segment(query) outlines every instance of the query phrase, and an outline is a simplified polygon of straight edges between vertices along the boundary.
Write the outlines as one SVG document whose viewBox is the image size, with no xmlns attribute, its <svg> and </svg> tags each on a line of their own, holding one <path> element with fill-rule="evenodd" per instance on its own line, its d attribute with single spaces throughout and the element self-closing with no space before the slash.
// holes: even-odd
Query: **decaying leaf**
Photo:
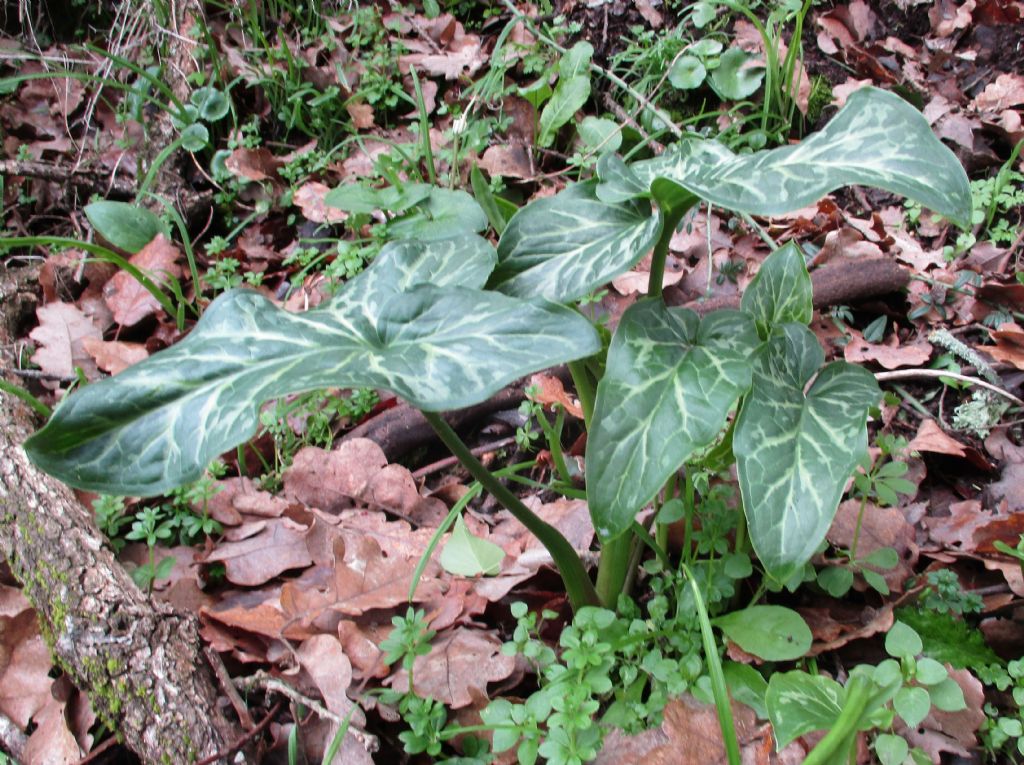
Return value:
<svg viewBox="0 0 1024 765">
<path fill-rule="evenodd" d="M 161 309 L 160 301 L 128 272 L 120 271 L 104 287 L 103 296 L 117 323 L 123 326 L 131 326 Z M 178 279 L 182 273 L 178 261 L 181 255 L 177 247 L 159 233 L 153 240 L 130 258 L 130 262 L 144 273 L 158 286 L 166 285 L 171 278 Z"/>
<path fill-rule="evenodd" d="M 92 379 L 97 376 L 97 365 L 83 345 L 86 338 L 101 340 L 102 334 L 92 321 L 76 306 L 66 303 L 52 303 L 38 307 L 36 312 L 40 325 L 31 331 L 30 336 L 39 346 L 31 358 L 45 373 L 64 377 L 73 376 L 75 367 L 81 367 L 87 378 Z"/>
</svg>

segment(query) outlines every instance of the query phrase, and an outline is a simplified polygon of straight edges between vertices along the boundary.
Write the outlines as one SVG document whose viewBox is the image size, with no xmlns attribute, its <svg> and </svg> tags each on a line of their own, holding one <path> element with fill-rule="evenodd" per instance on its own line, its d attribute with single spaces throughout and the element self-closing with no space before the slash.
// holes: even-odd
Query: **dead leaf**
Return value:
<svg viewBox="0 0 1024 765">
<path fill-rule="evenodd" d="M 637 11 L 652 28 L 657 29 L 661 27 L 663 23 L 663 18 L 660 12 L 656 10 L 651 0 L 635 0 L 635 6 Z"/>
<path fill-rule="evenodd" d="M 877 610 L 869 606 L 853 605 L 845 601 L 838 601 L 826 608 L 817 607 L 813 608 L 807 607 L 798 609 L 811 630 L 814 641 L 808 655 L 816 656 L 837 649 L 854 640 L 866 638 L 889 630 L 894 622 L 893 607 L 892 603 L 887 603 Z"/>
<path fill-rule="evenodd" d="M 527 390 L 533 389 L 533 394 L 529 398 L 545 407 L 559 405 L 563 407 L 565 411 L 577 419 L 583 419 L 583 412 L 578 400 L 568 395 L 561 381 L 556 377 L 542 373 L 538 373 L 531 376 Z"/>
<path fill-rule="evenodd" d="M 1014 323 L 1007 323 L 999 326 L 998 330 L 990 330 L 990 336 L 996 343 L 992 346 L 984 346 L 982 349 L 996 360 L 1010 364 L 1018 369 L 1024 370 L 1024 330 Z"/>
<path fill-rule="evenodd" d="M 529 180 L 533 178 L 535 174 L 529 155 L 525 146 L 518 144 L 507 144 L 505 145 L 492 145 L 487 148 L 478 163 L 479 167 L 491 176 L 508 177 Z"/>
<path fill-rule="evenodd" d="M 899 557 L 899 562 L 895 568 L 887 570 L 879 570 L 892 592 L 903 592 L 903 582 L 913 574 L 913 567 L 918 557 L 914 528 L 907 520 L 900 508 L 884 507 L 869 503 L 865 504 L 861 514 L 861 500 L 846 500 L 840 504 L 827 536 L 832 545 L 850 550 L 859 524 L 860 532 L 858 537 L 857 556 L 862 558 L 879 549 L 887 547 L 895 550 Z"/>
<path fill-rule="evenodd" d="M 1024 104 L 1024 76 L 1013 73 L 1002 73 L 991 83 L 974 99 L 973 106 L 980 111 L 996 113 Z"/>
<path fill-rule="evenodd" d="M 368 439 L 351 439 L 341 443 L 336 450 L 328 451 L 314 447 L 305 447 L 295 454 L 292 465 L 283 475 L 284 495 L 312 507 L 316 507 L 326 511 L 334 511 L 352 507 L 353 500 L 362 496 L 371 478 L 387 464 L 387 459 L 380 447 Z"/>
<path fill-rule="evenodd" d="M 727 758 L 715 707 L 698 701 L 689 695 L 678 698 L 671 698 L 665 706 L 661 726 L 630 736 L 616 728 L 606 736 L 602 749 L 594 761 L 594 765 L 716 765 L 727 763 Z M 752 709 L 733 701 L 732 708 L 735 728 L 744 763 L 767 765 L 775 749 L 769 726 L 758 722 Z"/>
<path fill-rule="evenodd" d="M 8 603 L 7 611 L 13 613 L 0 616 L 0 711 L 22 729 L 27 728 L 30 722 L 50 701 L 52 680 L 49 676 L 51 661 L 49 651 L 39 630 L 35 611 L 16 588 L 4 585 L 2 590 Z"/>
<path fill-rule="evenodd" d="M 345 211 L 327 206 L 324 201 L 324 197 L 332 189 L 319 181 L 310 181 L 297 188 L 293 195 L 293 201 L 300 209 L 303 215 L 307 220 L 318 223 L 337 223 L 345 221 L 349 216 Z"/>
<path fill-rule="evenodd" d="M 123 326 L 131 326 L 162 308 L 160 301 L 127 271 L 120 271 L 103 287 L 103 296 L 117 323 Z M 182 276 L 182 271 L 177 262 L 181 256 L 177 248 L 160 233 L 151 242 L 129 259 L 130 263 L 138 268 L 158 286 L 163 286 Z"/>
<path fill-rule="evenodd" d="M 96 364 L 83 345 L 85 338 L 102 339 L 102 334 L 92 321 L 76 306 L 66 303 L 51 303 L 39 307 L 36 312 L 40 325 L 31 331 L 30 337 L 39 345 L 31 359 L 45 373 L 65 377 L 74 376 L 74 367 L 81 367 L 87 378 L 93 379 L 99 374 Z"/>
<path fill-rule="evenodd" d="M 339 613 L 350 616 L 358 616 L 372 609 L 388 608 L 407 602 L 412 575 L 419 562 L 417 558 L 388 557 L 373 538 L 364 536 L 358 539 L 356 545 L 346 545 L 346 559 L 336 563 L 330 607 Z M 436 577 L 440 570 L 438 565 L 430 561 L 421 577 L 414 601 L 420 601 L 433 597 L 440 592 L 442 584 Z"/>
<path fill-rule="evenodd" d="M 149 353 L 144 344 L 115 341 L 106 341 L 92 337 L 85 337 L 82 342 L 83 348 L 94 358 L 99 369 L 115 375 L 148 357 Z"/>
<path fill-rule="evenodd" d="M 317 687 L 328 709 L 339 717 L 344 718 L 357 705 L 347 697 L 347 691 L 352 682 L 352 666 L 339 640 L 331 635 L 316 635 L 302 643 L 297 653 L 299 663 Z M 357 709 L 353 718 L 353 723 L 361 727 L 366 724 L 361 711 Z"/>
<path fill-rule="evenodd" d="M 893 333 L 881 343 L 868 343 L 857 330 L 850 329 L 851 339 L 844 349 L 844 357 L 846 361 L 853 363 L 875 362 L 884 368 L 890 370 L 906 366 L 917 367 L 928 361 L 933 349 L 929 343 L 920 341 L 907 345 L 901 345 L 897 336 Z"/>
<path fill-rule="evenodd" d="M 50 696 L 46 705 L 34 719 L 37 727 L 29 737 L 23 755 L 23 761 L 28 765 L 72 765 L 80 761 L 84 754 L 73 734 L 69 729 L 65 714 L 66 703 Z"/>
<path fill-rule="evenodd" d="M 226 578 L 232 583 L 245 586 L 255 586 L 263 584 L 286 570 L 310 566 L 313 562 L 306 545 L 307 529 L 287 519 L 271 519 L 265 529 L 253 537 L 237 542 L 223 542 L 206 557 L 207 562 L 224 562 Z"/>
<path fill-rule="evenodd" d="M 936 421 L 931 419 L 922 420 L 917 433 L 908 445 L 908 449 L 913 451 L 943 454 L 964 458 L 977 467 L 990 472 L 994 466 L 976 449 L 960 442 L 943 431 Z"/>
<path fill-rule="evenodd" d="M 374 127 L 374 111 L 372 105 L 365 103 L 347 103 L 345 108 L 352 120 L 353 127 L 358 130 L 365 130 Z"/>
<path fill-rule="evenodd" d="M 282 159 L 274 156 L 268 149 L 262 147 L 258 148 L 236 148 L 225 161 L 226 168 L 235 175 L 250 180 L 258 182 L 269 180 L 275 182 L 280 182 L 281 178 L 278 171 L 285 164 Z"/>
<path fill-rule="evenodd" d="M 515 658 L 501 653 L 502 641 L 492 632 L 459 628 L 448 634 L 435 637 L 429 654 L 417 658 L 413 666 L 416 692 L 421 695 L 436 698 L 455 710 L 473 704 L 473 694 L 486 696 L 487 683 L 500 681 L 510 676 L 515 668 Z M 384 682 L 395 690 L 407 690 L 409 685 L 408 672 L 403 669 Z"/>
</svg>

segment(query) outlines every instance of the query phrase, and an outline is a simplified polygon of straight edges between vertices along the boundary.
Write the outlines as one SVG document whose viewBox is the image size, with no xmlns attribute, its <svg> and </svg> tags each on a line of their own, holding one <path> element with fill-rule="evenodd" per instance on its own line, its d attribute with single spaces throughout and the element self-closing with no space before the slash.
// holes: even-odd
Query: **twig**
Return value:
<svg viewBox="0 0 1024 765">
<path fill-rule="evenodd" d="M 302 694 L 282 681 L 261 670 L 248 677 L 235 679 L 234 684 L 241 690 L 261 689 L 265 691 L 278 693 L 310 709 L 322 718 L 329 720 L 340 727 L 345 723 L 344 719 L 332 712 L 315 700 Z M 376 752 L 379 747 L 379 742 L 376 736 L 368 733 L 349 723 L 348 732 L 362 744 L 367 752 Z"/>
<path fill-rule="evenodd" d="M 880 382 L 892 380 L 923 378 L 950 378 L 989 390 L 1009 400 L 1019 406 L 1024 406 L 1024 401 L 1005 390 L 982 379 L 937 369 L 907 369 L 876 373 L 875 378 Z"/>
<path fill-rule="evenodd" d="M 650 109 L 655 116 L 664 123 L 668 130 L 677 138 L 682 138 L 683 132 L 674 123 L 670 117 L 648 99 L 615 74 L 591 61 L 588 67 L 591 71 L 604 77 L 629 95 L 645 108 Z M 516 18 L 520 19 L 535 37 L 561 54 L 565 54 L 568 50 L 538 30 L 531 19 L 518 10 L 510 0 L 502 0 L 503 4 Z"/>
<path fill-rule="evenodd" d="M 222 759 L 226 759 L 233 753 L 241 749 L 247 741 L 254 738 L 267 727 L 276 717 L 283 705 L 284 701 L 278 701 L 269 711 L 262 721 L 250 730 L 240 736 L 224 750 L 214 754 L 196 762 L 195 765 L 212 765 Z"/>
<path fill-rule="evenodd" d="M 433 473 L 447 468 L 458 463 L 458 459 L 454 456 L 450 456 L 420 468 L 412 473 L 413 479 L 419 479 Z M 474 456 L 479 456 L 488 452 L 494 451 L 515 442 L 515 437 L 507 437 L 491 443 L 481 445 L 470 450 Z"/>
<path fill-rule="evenodd" d="M 0 367 L 0 373 L 13 375 L 27 379 L 33 379 L 63 382 L 73 382 L 79 378 L 72 376 L 55 374 L 37 370 Z"/>
<path fill-rule="evenodd" d="M 248 708 L 236 689 L 226 668 L 218 652 L 208 645 L 204 650 L 204 654 L 214 673 L 222 690 L 224 691 L 233 707 L 244 729 L 250 733 L 257 727 L 249 712 Z"/>
<path fill-rule="evenodd" d="M 69 182 L 96 191 L 103 191 L 125 197 L 132 197 L 135 193 L 135 184 L 124 180 L 111 178 L 104 174 L 88 169 L 79 169 L 41 161 L 27 160 L 8 159 L 0 161 L 0 175 L 30 177 L 65 184 Z"/>
<path fill-rule="evenodd" d="M 100 744 L 91 750 L 88 755 L 78 761 L 75 765 L 87 765 L 100 757 L 108 750 L 112 748 L 119 743 L 116 735 L 111 735 Z"/>
</svg>

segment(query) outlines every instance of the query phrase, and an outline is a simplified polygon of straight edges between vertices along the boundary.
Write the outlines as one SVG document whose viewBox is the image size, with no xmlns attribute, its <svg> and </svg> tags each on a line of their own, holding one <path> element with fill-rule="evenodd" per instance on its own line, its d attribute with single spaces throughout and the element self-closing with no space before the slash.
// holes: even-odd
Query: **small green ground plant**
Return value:
<svg viewBox="0 0 1024 765">
<path fill-rule="evenodd" d="M 915 109 L 894 94 L 868 88 L 854 93 L 825 129 L 794 146 L 738 155 L 715 141 L 689 137 L 658 158 L 628 164 L 611 152 L 601 156 L 595 177 L 521 208 L 504 226 L 496 249 L 479 235 L 492 220 L 467 193 L 412 184 L 393 193 L 418 195 L 409 212 L 387 227 L 393 237 L 367 269 L 342 285 L 332 299 L 305 314 L 287 313 L 256 292 L 230 289 L 212 302 L 186 339 L 116 376 L 87 386 L 64 399 L 47 424 L 24 444 L 36 465 L 76 487 L 120 495 L 156 495 L 198 478 L 211 460 L 253 436 L 263 401 L 323 387 L 388 389 L 417 406 L 474 478 L 538 537 L 553 557 L 577 615 L 615 606 L 634 578 L 645 545 L 669 568 L 666 552 L 637 516 L 650 503 L 692 520 L 699 475 L 737 465 L 742 513 L 736 515 L 734 545 L 743 554 L 751 544 L 769 584 L 796 587 L 829 528 L 847 481 L 867 449 L 866 414 L 881 396 L 872 374 L 845 361 L 824 365 L 824 353 L 811 330 L 811 285 L 803 254 L 794 242 L 780 247 L 765 260 L 737 310 L 704 315 L 664 304 L 662 283 L 669 240 L 685 214 L 702 200 L 746 215 L 772 215 L 802 207 L 844 184 L 873 185 L 915 200 L 961 225 L 970 221 L 970 190 L 963 169 Z M 568 361 L 588 429 L 586 498 L 602 548 L 595 582 L 566 538 L 534 514 L 476 459 L 438 412 L 474 404 L 526 374 Z M 648 297 L 626 310 L 607 347 L 598 329 L 573 306 L 653 251 Z M 718 616 L 714 624 L 732 639 L 760 615 L 748 609 Z M 684 569 L 696 595 L 695 579 L 727 568 L 725 552 L 711 542 L 708 564 Z M 731 729 L 721 668 L 709 675 L 724 731 Z M 878 694 L 866 680 L 852 679 L 846 693 L 862 710 Z M 718 662 L 710 625 L 701 624 L 705 658 L 713 669 Z M 344 189 L 334 195 L 351 205 L 369 192 Z M 364 203 L 379 208 L 383 191 Z"/>
</svg>

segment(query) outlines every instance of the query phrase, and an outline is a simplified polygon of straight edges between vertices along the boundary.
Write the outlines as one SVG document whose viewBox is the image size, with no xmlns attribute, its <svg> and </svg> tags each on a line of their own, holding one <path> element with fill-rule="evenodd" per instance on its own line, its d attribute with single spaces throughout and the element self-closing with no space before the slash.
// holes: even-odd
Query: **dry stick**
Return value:
<svg viewBox="0 0 1024 765">
<path fill-rule="evenodd" d="M 0 175 L 29 177 L 66 184 L 71 183 L 99 193 L 112 193 L 118 196 L 128 198 L 134 196 L 135 186 L 133 182 L 110 178 L 109 175 L 92 170 L 72 167 L 39 161 L 8 159 L 0 161 Z"/>
<path fill-rule="evenodd" d="M 231 754 L 239 750 L 251 739 L 255 739 L 276 717 L 283 706 L 284 701 L 278 701 L 268 712 L 261 722 L 243 734 L 225 749 L 196 762 L 195 765 L 212 765 L 220 760 L 229 758 Z"/>
<path fill-rule="evenodd" d="M 219 653 L 210 646 L 205 646 L 203 650 L 208 662 L 213 670 L 220 686 L 227 696 L 245 730 L 250 732 L 257 727 L 255 722 L 252 718 L 246 705 L 237 691 Z"/>
<path fill-rule="evenodd" d="M 876 373 L 875 378 L 879 381 L 925 378 L 949 378 L 968 383 L 991 391 L 1009 400 L 1015 404 L 1024 407 L 1024 401 L 1005 390 L 982 379 L 938 369 L 907 369 Z"/>
<path fill-rule="evenodd" d="M 283 695 L 292 701 L 300 704 L 310 709 L 323 719 L 327 719 L 339 726 L 344 724 L 345 720 L 315 700 L 302 694 L 287 684 L 261 670 L 250 676 L 235 679 L 235 686 L 241 690 L 251 690 L 258 689 Z M 376 736 L 365 732 L 354 725 L 350 721 L 348 727 L 348 733 L 357 739 L 367 752 L 373 753 L 379 749 L 379 742 Z"/>
<path fill-rule="evenodd" d="M 655 116 L 664 123 L 667 129 L 677 138 L 681 138 L 684 134 L 674 123 L 670 117 L 648 99 L 615 74 L 591 61 L 588 68 L 593 72 L 604 77 L 632 97 L 645 108 L 650 109 Z M 565 54 L 568 50 L 545 35 L 537 29 L 532 20 L 516 8 L 510 0 L 502 0 L 503 4 L 516 18 L 520 19 L 535 37 L 561 54 Z"/>
<path fill-rule="evenodd" d="M 452 466 L 458 463 L 458 459 L 454 456 L 450 456 L 420 468 L 412 473 L 413 479 L 419 479 L 431 474 Z M 474 456 L 479 456 L 491 452 L 509 445 L 516 442 L 515 437 L 508 437 L 494 442 L 481 445 L 470 450 Z"/>
<path fill-rule="evenodd" d="M 90 751 L 88 755 L 79 760 L 75 765 L 87 765 L 99 759 L 108 750 L 120 743 L 115 735 L 111 735 L 106 739 Z"/>
</svg>

